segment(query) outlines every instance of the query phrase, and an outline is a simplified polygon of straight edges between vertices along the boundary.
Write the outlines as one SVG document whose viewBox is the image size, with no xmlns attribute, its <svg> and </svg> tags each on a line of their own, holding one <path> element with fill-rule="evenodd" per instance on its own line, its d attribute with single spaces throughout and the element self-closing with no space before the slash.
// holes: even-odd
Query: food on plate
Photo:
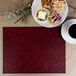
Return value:
<svg viewBox="0 0 76 76">
<path fill-rule="evenodd" d="M 56 10 L 58 12 L 63 12 L 64 10 L 64 8 L 66 4 L 66 0 L 52 0 L 51 3 L 51 9 Z"/>
<path fill-rule="evenodd" d="M 66 4 L 66 0 L 41 0 L 42 7 L 48 9 L 57 10 L 55 11 L 60 12 L 64 11 L 64 8 Z"/>
<path fill-rule="evenodd" d="M 48 15 L 47 11 L 43 9 L 42 9 L 38 11 L 36 16 L 38 20 L 43 21 L 45 21 L 47 19 Z"/>
<path fill-rule="evenodd" d="M 51 7 L 50 3 L 51 5 L 51 0 L 41 0 L 42 6 L 44 8 L 50 8 Z"/>
<path fill-rule="evenodd" d="M 51 10 L 48 18 L 48 21 L 52 24 L 56 24 L 60 22 L 62 17 L 61 16 L 59 13 L 53 10 L 52 12 Z"/>
<path fill-rule="evenodd" d="M 60 12 L 63 12 L 64 10 L 64 8 L 66 4 L 66 0 L 41 0 L 42 6 L 44 9 L 47 9 L 45 10 L 39 10 L 37 13 L 37 19 L 43 21 L 45 21 L 47 18 L 48 20 L 51 24 L 57 24 L 61 21 L 62 15 L 61 17 Z M 46 10 L 48 10 L 49 11 L 49 15 L 47 12 Z"/>
</svg>

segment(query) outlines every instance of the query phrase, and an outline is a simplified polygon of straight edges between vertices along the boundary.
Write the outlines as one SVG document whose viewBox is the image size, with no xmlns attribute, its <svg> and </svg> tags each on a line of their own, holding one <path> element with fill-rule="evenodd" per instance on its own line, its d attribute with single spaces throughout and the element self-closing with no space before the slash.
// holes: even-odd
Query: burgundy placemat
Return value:
<svg viewBox="0 0 76 76">
<path fill-rule="evenodd" d="M 65 44 L 64 40 L 61 37 L 60 33 L 59 28 L 54 28 L 50 29 L 52 28 L 35 27 L 4 27 L 3 30 L 3 73 L 65 73 Z"/>
</svg>

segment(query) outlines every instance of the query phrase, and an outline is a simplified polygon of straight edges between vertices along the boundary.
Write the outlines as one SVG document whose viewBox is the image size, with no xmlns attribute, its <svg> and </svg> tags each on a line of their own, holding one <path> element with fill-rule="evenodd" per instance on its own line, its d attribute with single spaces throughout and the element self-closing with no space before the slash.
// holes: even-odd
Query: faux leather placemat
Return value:
<svg viewBox="0 0 76 76">
<path fill-rule="evenodd" d="M 59 28 L 51 28 L 35 27 L 4 27 L 3 30 L 3 73 L 9 73 L 7 74 L 12 73 L 65 73 L 65 43 L 63 39 L 61 37 Z"/>
</svg>

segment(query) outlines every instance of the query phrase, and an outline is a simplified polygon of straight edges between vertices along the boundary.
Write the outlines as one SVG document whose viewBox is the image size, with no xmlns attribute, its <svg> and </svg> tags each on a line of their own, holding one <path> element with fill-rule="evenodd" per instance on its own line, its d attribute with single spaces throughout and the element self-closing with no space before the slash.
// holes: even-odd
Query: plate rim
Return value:
<svg viewBox="0 0 76 76">
<path fill-rule="evenodd" d="M 52 28 L 60 26 L 66 19 L 68 15 L 68 4 L 66 0 L 66 2 L 67 12 L 65 18 L 59 23 L 54 25 L 50 23 L 50 26 L 41 25 L 40 23 L 38 23 L 33 15 L 33 11 L 32 14 L 33 18 L 37 24 L 39 24 L 39 26 L 47 27 L 48 28 Z M 35 3 L 37 0 L 34 0 L 31 7 L 31 12 L 33 9 L 33 7 Z M 49 22 L 47 19 L 45 22 L 47 21 L 48 24 Z M 42 0 L 40 0 L 40 1 L 41 1 Z M 41 6 L 41 8 L 42 8 L 42 7 Z M 52 25 L 52 26 L 51 27 L 51 25 Z"/>
</svg>

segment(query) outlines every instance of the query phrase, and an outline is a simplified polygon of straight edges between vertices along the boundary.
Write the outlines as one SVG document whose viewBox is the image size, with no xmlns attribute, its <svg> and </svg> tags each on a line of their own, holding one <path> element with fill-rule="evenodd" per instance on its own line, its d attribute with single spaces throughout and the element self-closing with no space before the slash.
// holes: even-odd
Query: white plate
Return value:
<svg viewBox="0 0 76 76">
<path fill-rule="evenodd" d="M 62 26 L 61 33 L 62 36 L 65 41 L 72 44 L 76 44 L 76 39 L 72 38 L 69 34 L 68 30 L 71 25 L 76 24 L 76 19 L 69 19 L 71 20 L 67 20 Z"/>
<path fill-rule="evenodd" d="M 46 27 L 52 27 L 50 28 L 55 27 L 56 27 L 63 23 L 66 18 L 68 14 L 68 5 L 66 4 L 64 11 L 60 13 L 62 17 L 61 22 L 57 24 L 54 24 L 54 25 L 50 23 L 49 22 L 48 20 L 44 21 L 39 21 L 36 17 L 37 11 L 43 8 L 41 4 L 41 0 L 34 0 L 31 8 L 32 14 L 33 17 L 36 22 L 40 25 Z"/>
</svg>

